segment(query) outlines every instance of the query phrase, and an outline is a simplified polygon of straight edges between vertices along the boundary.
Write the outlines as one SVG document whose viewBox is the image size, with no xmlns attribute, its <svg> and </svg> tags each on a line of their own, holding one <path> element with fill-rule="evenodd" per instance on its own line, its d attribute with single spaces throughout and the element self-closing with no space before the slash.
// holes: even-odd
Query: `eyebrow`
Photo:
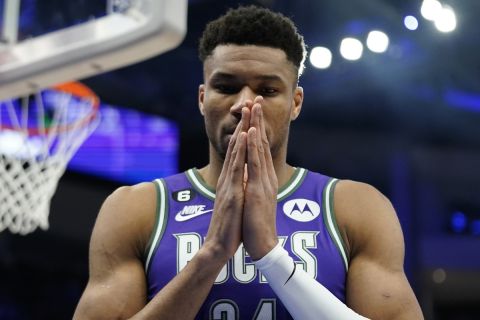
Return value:
<svg viewBox="0 0 480 320">
<path fill-rule="evenodd" d="M 227 73 L 219 72 L 216 73 L 215 72 L 211 78 L 212 81 L 217 80 L 233 80 L 237 78 L 235 75 Z"/>
<path fill-rule="evenodd" d="M 222 72 L 215 72 L 211 78 L 211 81 L 228 80 L 237 80 L 240 78 L 239 77 L 233 74 Z M 280 82 L 284 82 L 282 78 L 280 76 L 276 75 L 259 75 L 254 77 L 255 80 L 265 81 Z"/>
<path fill-rule="evenodd" d="M 283 82 L 283 79 L 280 77 L 276 75 L 259 75 L 261 76 L 256 76 L 255 79 L 256 79 L 264 81 L 274 81 Z"/>
</svg>

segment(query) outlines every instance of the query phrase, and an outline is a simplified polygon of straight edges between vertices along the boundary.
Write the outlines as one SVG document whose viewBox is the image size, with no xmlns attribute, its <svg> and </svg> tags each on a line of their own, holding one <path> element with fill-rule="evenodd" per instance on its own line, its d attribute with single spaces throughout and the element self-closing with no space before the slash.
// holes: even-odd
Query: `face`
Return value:
<svg viewBox="0 0 480 320">
<path fill-rule="evenodd" d="M 270 144 L 273 158 L 286 149 L 290 122 L 298 117 L 303 100 L 303 90 L 297 86 L 297 76 L 295 66 L 287 58 L 285 53 L 279 49 L 260 46 L 221 45 L 216 47 L 212 54 L 204 63 L 204 83 L 199 88 L 199 104 L 200 110 L 205 120 L 206 130 L 211 146 L 220 157 L 224 159 L 229 140 L 241 117 L 241 110 L 247 100 L 254 101 L 255 97 L 259 95 L 263 97 L 262 109 L 264 114 L 266 133 Z"/>
</svg>

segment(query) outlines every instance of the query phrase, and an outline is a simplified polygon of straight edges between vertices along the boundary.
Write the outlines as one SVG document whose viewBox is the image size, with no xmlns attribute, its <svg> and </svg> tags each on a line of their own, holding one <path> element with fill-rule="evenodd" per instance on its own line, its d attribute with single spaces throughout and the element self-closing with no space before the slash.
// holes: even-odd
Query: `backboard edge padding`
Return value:
<svg viewBox="0 0 480 320">
<path fill-rule="evenodd" d="M 135 32 L 130 32 L 125 35 L 121 34 L 103 43 L 89 44 L 82 47 L 72 47 L 60 56 L 53 55 L 32 64 L 28 64 L 8 73 L 0 73 L 0 100 L 12 97 L 18 97 L 61 82 L 81 79 L 128 65 L 136 63 L 172 49 L 180 44 L 186 33 L 186 22 L 187 0 L 169 0 L 164 5 L 169 9 L 153 15 L 156 19 L 139 27 Z M 41 41 L 58 41 L 59 34 L 52 33 L 43 37 L 53 37 L 49 40 L 43 39 Z M 164 8 L 155 8 L 159 11 Z M 76 32 L 85 32 L 80 29 Z"/>
</svg>

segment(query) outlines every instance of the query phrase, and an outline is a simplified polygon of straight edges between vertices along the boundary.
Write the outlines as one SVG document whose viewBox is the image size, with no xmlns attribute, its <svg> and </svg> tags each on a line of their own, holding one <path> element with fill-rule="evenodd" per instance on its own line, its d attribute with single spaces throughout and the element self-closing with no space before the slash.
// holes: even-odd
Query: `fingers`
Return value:
<svg viewBox="0 0 480 320">
<path fill-rule="evenodd" d="M 267 173 L 268 179 L 272 179 L 275 175 L 275 171 L 271 154 L 269 142 L 266 133 L 265 124 L 261 102 L 263 102 L 263 97 L 260 96 L 255 99 L 255 102 L 252 108 L 252 114 L 250 120 L 251 126 L 257 128 L 257 144 L 259 152 L 259 160 L 261 164 L 261 169 Z"/>
<path fill-rule="evenodd" d="M 253 104 L 260 103 L 260 105 L 262 101 L 263 103 L 263 96 L 257 96 L 254 100 Z"/>
<path fill-rule="evenodd" d="M 259 121 L 260 123 L 261 139 L 263 147 L 264 147 L 265 153 L 266 158 L 272 160 L 271 153 L 269 142 L 267 136 L 265 127 L 264 114 L 262 109 L 260 109 L 259 115 L 260 119 Z"/>
<path fill-rule="evenodd" d="M 260 136 L 262 143 L 263 147 L 267 149 L 268 151 L 268 153 L 270 153 L 269 144 L 266 133 L 265 124 L 264 120 L 263 109 L 260 107 L 258 111 L 258 116 L 259 118 L 258 123 L 259 121 Z"/>
<path fill-rule="evenodd" d="M 256 165 L 261 172 L 267 172 L 267 163 L 266 163 L 264 146 L 262 142 L 261 132 L 261 128 L 260 113 L 262 112 L 260 104 L 256 102 L 252 109 L 251 123 L 251 128 L 255 129 L 252 133 L 248 138 L 249 140 L 254 139 L 254 144 L 252 144 L 255 148 L 255 153 L 253 157 L 247 159 L 249 160 L 256 161 L 255 165 Z M 264 181 L 266 177 L 263 177 Z M 247 150 L 250 152 L 250 149 Z"/>
<path fill-rule="evenodd" d="M 268 147 L 268 140 L 266 136 L 265 126 L 263 116 L 263 111 L 261 103 L 263 102 L 263 97 L 261 96 L 257 96 L 254 101 L 252 108 L 252 114 L 250 118 L 250 124 L 252 127 L 256 127 L 259 131 L 257 135 L 261 140 L 262 142 L 261 147 L 265 148 Z"/>
<path fill-rule="evenodd" d="M 219 177 L 219 181 L 223 181 L 223 180 L 227 174 L 228 169 L 232 160 L 232 153 L 235 147 L 239 133 L 243 131 L 247 132 L 249 126 L 250 118 L 250 109 L 243 107 L 242 110 L 242 117 L 236 128 L 234 132 L 230 138 L 227 150 L 221 173 Z"/>
<path fill-rule="evenodd" d="M 248 100 L 245 101 L 241 110 L 242 115 L 241 120 L 237 126 L 230 140 L 219 181 L 230 180 L 236 181 L 240 178 L 243 183 L 248 175 L 248 180 L 252 181 L 256 179 L 268 180 L 268 176 L 261 175 L 262 171 L 268 174 L 266 175 L 274 174 L 273 165 L 270 153 L 268 140 L 266 136 L 261 104 L 263 101 L 263 96 L 257 96 L 254 101 Z M 244 165 L 248 162 L 248 166 Z"/>
<path fill-rule="evenodd" d="M 247 150 L 247 157 L 248 167 L 247 165 L 249 183 L 256 183 L 260 178 L 262 170 L 262 166 L 259 152 L 258 143 L 258 139 L 257 135 L 258 131 L 256 127 L 250 127 L 248 131 L 247 144 L 248 149 Z"/>
<path fill-rule="evenodd" d="M 225 158 L 223 165 L 222 170 L 219 177 L 219 182 L 223 180 L 225 176 L 229 166 L 231 159 L 231 154 L 235 146 L 236 142 L 236 138 L 241 129 L 242 125 L 240 121 L 235 130 L 229 141 L 229 142 Z"/>
<path fill-rule="evenodd" d="M 243 189 L 245 190 L 248 179 L 248 166 L 246 162 L 245 164 L 244 170 L 243 183 Z M 247 134 L 247 155 L 248 153 L 248 132 Z"/>
<path fill-rule="evenodd" d="M 246 156 L 247 133 L 242 131 L 238 135 L 236 143 L 234 148 L 232 152 L 232 164 L 229 168 L 227 176 L 227 179 L 231 180 L 235 185 L 239 185 L 243 186 L 244 168 L 245 168 Z"/>
<path fill-rule="evenodd" d="M 250 124 L 251 114 L 251 110 L 247 107 L 243 107 L 242 110 L 242 122 L 241 120 L 242 130 L 243 132 L 247 132 L 249 128 Z"/>
</svg>

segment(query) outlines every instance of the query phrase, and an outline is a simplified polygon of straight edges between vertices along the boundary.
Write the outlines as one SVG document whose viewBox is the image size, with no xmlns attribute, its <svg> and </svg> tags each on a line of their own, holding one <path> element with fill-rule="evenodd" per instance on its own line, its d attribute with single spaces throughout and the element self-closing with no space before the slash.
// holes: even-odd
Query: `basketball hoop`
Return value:
<svg viewBox="0 0 480 320">
<path fill-rule="evenodd" d="M 63 174 L 69 161 L 84 141 L 94 130 L 99 122 L 98 111 L 99 99 L 89 88 L 77 82 L 69 82 L 22 98 L 0 102 L 0 232 L 7 228 L 12 232 L 24 235 L 33 231 L 38 227 L 47 230 L 50 201 L 57 187 L 58 181 Z"/>
</svg>

